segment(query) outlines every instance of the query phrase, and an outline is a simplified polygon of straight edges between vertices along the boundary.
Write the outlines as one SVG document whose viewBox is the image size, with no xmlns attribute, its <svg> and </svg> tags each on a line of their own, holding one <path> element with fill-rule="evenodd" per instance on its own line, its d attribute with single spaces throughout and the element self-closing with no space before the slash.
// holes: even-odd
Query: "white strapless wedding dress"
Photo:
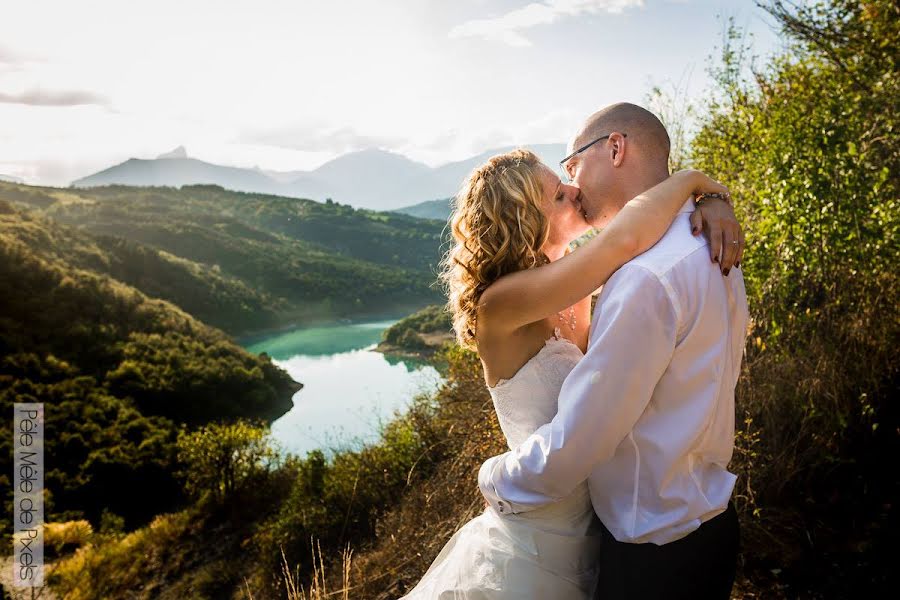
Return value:
<svg viewBox="0 0 900 600">
<path fill-rule="evenodd" d="M 598 573 L 601 539 L 599 525 L 591 503 L 587 482 L 583 482 L 571 495 L 555 503 L 524 513 L 502 516 L 490 507 L 461 527 L 444 546 L 421 580 L 402 600 L 583 600 L 592 598 Z M 558 327 L 553 336 L 512 378 L 500 380 L 490 391 L 502 430 L 510 448 L 516 447 L 540 426 L 551 421 L 557 410 L 557 400 L 563 381 L 583 355 L 578 346 L 560 336 Z"/>
</svg>

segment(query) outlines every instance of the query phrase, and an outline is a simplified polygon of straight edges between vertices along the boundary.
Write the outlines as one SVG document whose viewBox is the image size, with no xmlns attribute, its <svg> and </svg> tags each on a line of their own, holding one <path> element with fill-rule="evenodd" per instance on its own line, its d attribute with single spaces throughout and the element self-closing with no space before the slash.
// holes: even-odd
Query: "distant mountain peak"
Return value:
<svg viewBox="0 0 900 600">
<path fill-rule="evenodd" d="M 411 172 L 423 172 L 430 171 L 430 167 L 422 163 L 415 161 L 401 154 L 394 152 L 377 148 L 368 148 L 343 154 L 321 165 L 313 171 L 314 174 L 321 175 L 346 169 L 354 169 L 362 168 L 376 174 L 386 174 L 384 169 L 401 169 Z"/>
<path fill-rule="evenodd" d="M 230 190 L 305 198 L 323 201 L 327 198 L 359 208 L 382 210 L 408 208 L 413 216 L 420 216 L 421 209 L 412 206 L 426 199 L 449 198 L 456 193 L 470 172 L 489 157 L 512 148 L 496 148 L 466 159 L 432 167 L 398 153 L 378 148 L 368 148 L 339 156 L 310 171 L 274 171 L 261 168 L 257 165 L 250 169 L 212 164 L 190 157 L 182 145 L 173 151 L 158 157 L 171 160 L 133 159 L 72 182 L 72 187 L 93 187 L 113 184 L 139 186 L 175 186 L 202 184 L 215 184 Z M 530 146 L 546 163 L 552 165 L 565 155 L 566 146 L 562 144 L 536 144 Z M 433 218 L 445 219 L 450 210 L 447 201 L 426 206 L 424 212 Z"/>
<path fill-rule="evenodd" d="M 185 148 L 182 144 L 173 150 L 167 153 L 160 154 L 156 159 L 183 159 L 188 158 L 188 156 Z"/>
</svg>

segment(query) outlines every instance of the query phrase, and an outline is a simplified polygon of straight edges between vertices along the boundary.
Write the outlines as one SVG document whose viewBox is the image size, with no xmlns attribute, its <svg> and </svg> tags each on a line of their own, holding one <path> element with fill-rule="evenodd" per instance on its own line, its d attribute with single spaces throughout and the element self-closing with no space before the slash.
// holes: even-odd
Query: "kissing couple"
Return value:
<svg viewBox="0 0 900 600">
<path fill-rule="evenodd" d="M 450 539 L 405 600 L 728 599 L 734 581 L 739 540 L 738 518 L 730 500 L 736 477 L 727 470 L 734 446 L 734 396 L 748 325 L 747 301 L 740 263 L 745 243 L 726 188 L 697 170 L 668 173 L 670 142 L 664 126 L 652 113 L 634 104 L 618 103 L 592 114 L 569 143 L 569 154 L 560 164 L 560 176 L 526 149 L 495 156 L 473 171 L 456 197 L 451 221 L 454 243 L 442 270 L 458 343 L 477 352 L 509 451 L 485 461 L 477 478 L 486 503 L 485 511 L 463 525 Z M 569 245 L 592 226 L 600 232 L 572 252 Z M 592 312 L 591 296 L 602 287 Z"/>
</svg>

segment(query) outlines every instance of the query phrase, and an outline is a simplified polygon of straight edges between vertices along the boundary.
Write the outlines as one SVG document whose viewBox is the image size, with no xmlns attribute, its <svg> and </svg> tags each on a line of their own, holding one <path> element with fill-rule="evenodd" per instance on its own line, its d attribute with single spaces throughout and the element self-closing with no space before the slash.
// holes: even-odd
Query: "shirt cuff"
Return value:
<svg viewBox="0 0 900 600">
<path fill-rule="evenodd" d="M 506 454 L 502 454 L 490 458 L 485 461 L 479 469 L 478 478 L 479 487 L 482 494 L 490 506 L 498 513 L 502 515 L 508 515 L 517 513 L 527 511 L 529 507 L 524 507 L 500 497 L 496 489 L 494 482 L 494 471 L 498 466 L 502 464 Z"/>
</svg>

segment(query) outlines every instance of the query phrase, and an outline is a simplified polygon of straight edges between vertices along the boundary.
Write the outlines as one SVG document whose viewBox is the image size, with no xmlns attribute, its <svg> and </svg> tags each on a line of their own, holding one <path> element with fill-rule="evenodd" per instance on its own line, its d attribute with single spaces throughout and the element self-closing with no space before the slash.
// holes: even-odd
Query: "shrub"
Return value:
<svg viewBox="0 0 900 600">
<path fill-rule="evenodd" d="M 184 427 L 178 432 L 177 449 L 179 461 L 183 466 L 179 472 L 185 483 L 185 491 L 193 498 L 200 499 L 207 495 L 214 504 L 223 505 L 240 493 L 255 476 L 268 469 L 277 459 L 277 452 L 268 439 L 269 428 L 262 422 L 240 419 L 230 423 L 211 423 L 189 433 Z"/>
<path fill-rule="evenodd" d="M 900 76 L 894 40 L 900 38 L 900 10 L 895 2 L 835 0 L 802 4 L 770 2 L 765 6 L 791 37 L 789 50 L 763 67 L 752 64 L 735 28 L 728 29 L 721 63 L 712 70 L 718 86 L 692 147 L 694 165 L 729 185 L 747 234 L 748 248 L 743 267 L 753 321 L 743 371 L 738 387 L 738 441 L 733 467 L 741 476 L 736 496 L 744 520 L 747 555 L 774 561 L 780 569 L 830 574 L 819 581 L 807 580 L 796 585 L 830 586 L 834 593 L 858 594 L 878 586 L 886 570 L 870 569 L 881 560 L 879 546 L 889 538 L 889 510 L 898 485 L 896 470 L 883 468 L 883 458 L 900 450 L 895 394 L 899 370 L 893 351 L 900 334 L 900 279 L 891 265 L 897 263 L 900 214 Z M 868 567 L 860 570 L 850 565 L 860 561 Z"/>
</svg>

